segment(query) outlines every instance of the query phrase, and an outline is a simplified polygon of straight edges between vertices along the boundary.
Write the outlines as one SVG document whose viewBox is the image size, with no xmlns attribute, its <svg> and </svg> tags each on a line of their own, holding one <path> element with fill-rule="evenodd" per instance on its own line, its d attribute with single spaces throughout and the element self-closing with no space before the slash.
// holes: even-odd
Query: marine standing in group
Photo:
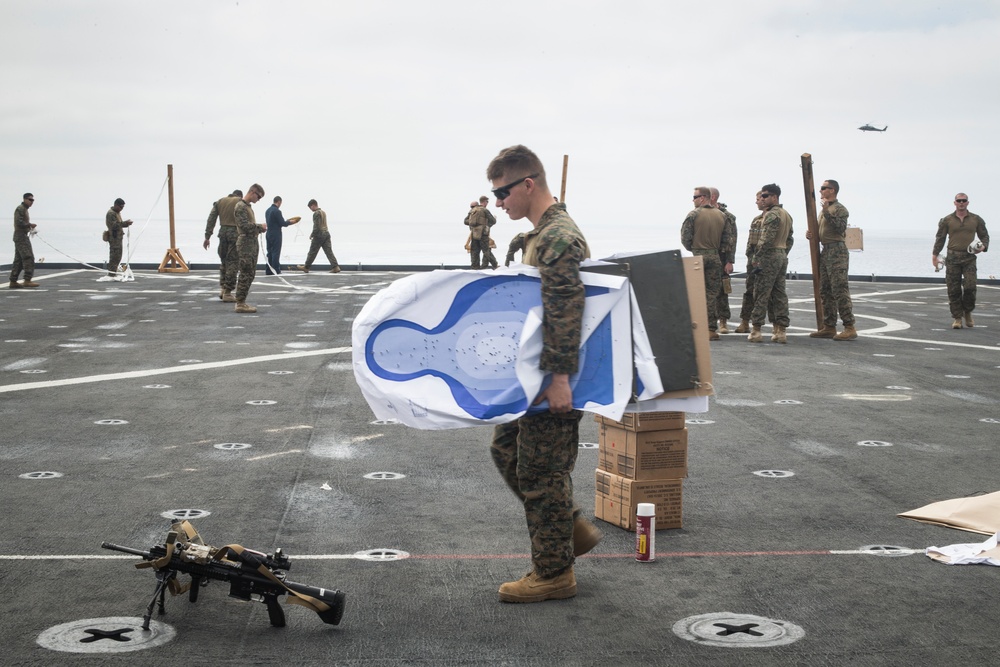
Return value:
<svg viewBox="0 0 1000 667">
<path fill-rule="evenodd" d="M 977 253 L 988 251 L 989 237 L 984 220 L 978 215 L 968 211 L 968 196 L 964 193 L 958 193 L 954 200 L 956 211 L 939 220 L 932 258 L 933 267 L 939 268 L 939 255 L 945 247 L 947 239 L 947 255 L 944 261 L 946 270 L 945 278 L 950 310 L 953 318 L 952 329 L 961 329 L 964 321 L 965 327 L 974 327 L 972 313 L 975 308 L 977 283 Z M 980 244 L 974 244 L 977 236 Z"/>
<path fill-rule="evenodd" d="M 252 205 L 263 199 L 265 192 L 259 184 L 253 184 L 246 195 L 237 202 L 234 213 L 238 231 L 237 248 L 239 271 L 235 293 L 235 313 L 254 313 L 258 310 L 253 306 L 246 303 L 250 287 L 255 277 L 256 267 L 259 254 L 259 234 L 266 231 L 266 225 L 257 225 Z"/>
<path fill-rule="evenodd" d="M 731 291 L 731 281 L 730 277 L 733 271 L 735 260 L 735 251 L 738 241 L 738 232 L 736 224 L 736 216 L 729 211 L 725 203 L 719 203 L 718 199 L 720 194 L 718 188 L 712 187 L 710 189 L 712 206 L 719 209 L 724 215 L 726 219 L 726 228 L 731 237 L 730 253 L 723 257 L 720 250 L 720 258 L 723 272 L 717 302 L 717 315 L 719 319 L 718 334 L 729 334 L 728 322 L 731 318 L 731 312 L 729 300 L 729 295 Z"/>
<path fill-rule="evenodd" d="M 220 225 L 218 235 L 219 242 L 218 253 L 220 260 L 220 291 L 219 298 L 224 302 L 232 303 L 236 301 L 232 291 L 236 288 L 238 270 L 239 266 L 237 248 L 238 230 L 236 225 L 235 212 L 236 205 L 243 196 L 243 192 L 237 188 L 233 193 L 214 202 L 207 221 L 203 248 L 207 250 L 217 219 Z"/>
<path fill-rule="evenodd" d="M 754 289 L 757 275 L 753 270 L 752 261 L 759 240 L 761 229 L 760 225 L 763 219 L 764 201 L 760 190 L 756 194 L 756 206 L 761 213 L 752 219 L 748 232 L 745 255 L 747 259 L 747 263 L 744 294 L 742 298 L 740 316 L 741 321 L 734 333 L 749 333 L 754 301 Z M 768 311 L 769 320 L 773 323 L 773 311 Z"/>
<path fill-rule="evenodd" d="M 523 504 L 531 543 L 532 571 L 521 579 L 503 584 L 498 591 L 501 602 L 536 602 L 573 597 L 578 590 L 573 569 L 574 558 L 594 548 L 603 534 L 583 516 L 573 500 L 571 473 L 577 458 L 581 412 L 573 409 L 573 393 L 568 379 L 578 368 L 585 294 L 579 264 L 590 255 L 586 240 L 562 203 L 555 203 L 546 183 L 545 170 L 536 154 L 520 144 L 503 150 L 491 162 L 486 171 L 499 207 L 506 211 L 512 220 L 528 219 L 534 227 L 525 234 L 524 262 L 538 268 L 541 283 L 543 348 L 538 362 L 541 370 L 551 374 L 551 382 L 535 400 L 536 404 L 547 401 L 548 409 L 495 427 L 491 447 L 492 458 L 506 483 Z"/>
<path fill-rule="evenodd" d="M 727 229 L 725 216 L 722 211 L 711 206 L 710 189 L 702 186 L 694 189 L 693 201 L 696 207 L 685 218 L 681 227 L 681 241 L 684 248 L 702 258 L 709 331 L 709 340 L 719 340 L 717 306 L 718 294 L 722 287 L 722 276 L 723 268 L 721 257 L 730 255 L 733 240 Z"/>
<path fill-rule="evenodd" d="M 110 246 L 109 252 L 108 271 L 108 276 L 112 277 L 116 276 L 123 254 L 123 244 L 124 228 L 133 225 L 132 219 L 122 221 L 121 212 L 126 204 L 122 198 L 117 198 L 112 206 L 108 211 L 106 215 L 107 240 Z"/>
<path fill-rule="evenodd" d="M 849 251 L 846 245 L 846 235 L 849 213 L 845 206 L 838 201 L 839 183 L 835 180 L 825 180 L 820 189 L 822 206 L 818 221 L 819 240 L 823 245 L 820 257 L 820 290 L 824 324 L 822 328 L 809 334 L 812 338 L 828 338 L 839 341 L 854 340 L 858 338 L 849 287 Z M 844 325 L 844 332 L 838 333 L 836 328 L 838 313 Z M 812 239 L 811 230 L 807 229 L 805 238 Z"/>
<path fill-rule="evenodd" d="M 781 190 L 777 184 L 767 184 L 760 189 L 765 210 L 761 223 L 761 232 L 751 264 L 751 272 L 755 273 L 754 304 L 751 315 L 752 328 L 748 340 L 754 343 L 763 342 L 761 328 L 769 311 L 773 311 L 774 323 L 771 342 L 787 343 L 786 330 L 790 323 L 788 304 L 785 282 L 788 260 L 787 255 L 793 244 L 793 219 L 782 207 L 779 202 Z"/>
<path fill-rule="evenodd" d="M 30 193 L 25 193 L 21 204 L 16 207 L 14 214 L 14 230 L 13 239 L 15 250 L 10 276 L 10 289 L 39 287 L 38 283 L 32 281 L 34 270 L 34 256 L 29 234 L 37 225 L 30 222 L 28 210 L 33 204 L 34 196 Z M 23 270 L 23 282 L 17 283 L 18 278 Z"/>
<path fill-rule="evenodd" d="M 331 265 L 330 273 L 341 273 L 341 268 L 332 250 L 331 236 L 328 228 L 326 212 L 318 207 L 316 199 L 311 199 L 308 203 L 308 207 L 313 213 L 313 229 L 310 236 L 311 244 L 304 265 L 297 265 L 298 269 L 304 272 L 309 272 L 313 262 L 316 258 L 321 247 Z"/>
<path fill-rule="evenodd" d="M 489 197 L 481 196 L 478 205 L 473 204 L 464 221 L 470 229 L 470 243 L 471 269 L 479 269 L 488 266 L 494 269 L 498 267 L 498 263 L 490 248 L 490 231 L 496 220 L 487 207 Z"/>
</svg>

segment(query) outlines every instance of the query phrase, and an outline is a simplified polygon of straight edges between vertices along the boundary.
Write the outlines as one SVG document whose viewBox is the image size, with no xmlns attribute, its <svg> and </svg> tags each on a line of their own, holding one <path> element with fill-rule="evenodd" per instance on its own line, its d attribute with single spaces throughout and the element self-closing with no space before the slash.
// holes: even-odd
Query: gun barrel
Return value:
<svg viewBox="0 0 1000 667">
<path fill-rule="evenodd" d="M 104 549 L 113 550 L 138 556 L 148 560 L 151 556 L 150 552 L 141 550 L 106 542 L 102 542 L 101 547 Z"/>
</svg>

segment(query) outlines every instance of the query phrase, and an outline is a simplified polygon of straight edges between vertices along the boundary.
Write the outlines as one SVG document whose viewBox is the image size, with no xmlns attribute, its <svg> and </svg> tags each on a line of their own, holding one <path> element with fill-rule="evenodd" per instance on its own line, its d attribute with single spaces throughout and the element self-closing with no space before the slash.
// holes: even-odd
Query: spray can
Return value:
<svg viewBox="0 0 1000 667">
<path fill-rule="evenodd" d="M 637 507 L 636 522 L 636 560 L 642 562 L 651 562 L 655 560 L 655 519 L 656 509 L 654 503 L 639 503 Z"/>
</svg>

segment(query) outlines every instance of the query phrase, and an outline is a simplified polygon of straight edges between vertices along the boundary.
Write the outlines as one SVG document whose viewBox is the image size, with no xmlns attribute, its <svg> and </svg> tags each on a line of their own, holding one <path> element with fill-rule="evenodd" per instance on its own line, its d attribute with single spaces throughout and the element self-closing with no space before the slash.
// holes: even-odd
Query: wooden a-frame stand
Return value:
<svg viewBox="0 0 1000 667">
<path fill-rule="evenodd" d="M 169 211 L 170 241 L 170 247 L 166 252 L 164 259 L 159 265 L 158 272 L 162 273 L 166 272 L 175 273 L 188 273 L 190 270 L 187 264 L 183 258 L 180 251 L 176 246 L 175 236 L 174 215 L 173 176 L 172 165 L 168 165 L 168 189 Z"/>
</svg>

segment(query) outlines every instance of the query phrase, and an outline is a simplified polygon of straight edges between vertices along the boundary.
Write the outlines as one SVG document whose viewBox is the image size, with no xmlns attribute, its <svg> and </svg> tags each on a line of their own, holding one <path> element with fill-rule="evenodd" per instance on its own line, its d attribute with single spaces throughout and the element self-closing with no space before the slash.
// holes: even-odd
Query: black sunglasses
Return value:
<svg viewBox="0 0 1000 667">
<path fill-rule="evenodd" d="M 958 203 L 967 203 L 968 201 L 968 199 L 960 198 L 962 199 L 955 199 L 955 202 Z"/>
<path fill-rule="evenodd" d="M 535 173 L 524 177 L 508 184 L 492 190 L 493 195 L 499 200 L 503 200 L 510 196 L 510 190 L 521 183 L 530 178 L 537 178 L 539 174 Z"/>
</svg>

